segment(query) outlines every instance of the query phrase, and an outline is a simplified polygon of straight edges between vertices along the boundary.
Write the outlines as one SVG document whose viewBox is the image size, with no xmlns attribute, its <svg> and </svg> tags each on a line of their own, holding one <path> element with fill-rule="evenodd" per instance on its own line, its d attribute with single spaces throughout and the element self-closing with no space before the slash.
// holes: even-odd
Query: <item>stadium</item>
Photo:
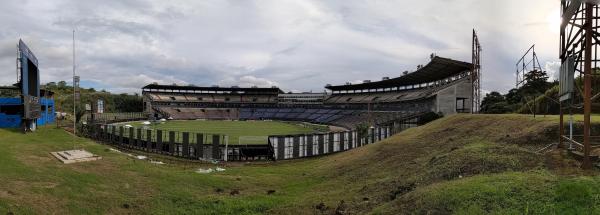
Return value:
<svg viewBox="0 0 600 215">
<path fill-rule="evenodd" d="M 386 77 L 379 81 L 366 80 L 359 84 L 326 85 L 323 93 L 285 93 L 275 85 L 269 88 L 249 87 L 222 87 L 218 86 L 204 87 L 150 84 L 142 88 L 144 114 L 136 117 L 150 121 L 109 123 L 105 121 L 95 122 L 103 118 L 101 114 L 91 114 L 86 132 L 90 137 L 128 148 L 189 159 L 234 161 L 261 160 L 283 160 L 325 155 L 348 150 L 383 140 L 405 129 L 417 126 L 437 117 L 476 111 L 478 105 L 473 98 L 478 95 L 479 65 L 432 55 L 426 66 L 419 66 L 416 71 L 392 78 Z"/>
<path fill-rule="evenodd" d="M 0 31 L 0 65 L 8 70 L 0 78 L 0 177 L 0 214 L 425 214 L 600 214 L 600 116 L 600 58 L 595 54 L 600 48 L 600 3 L 596 0 L 535 1 L 527 4 L 521 2 L 455 1 L 376 2 L 270 1 L 141 1 L 123 3 L 119 1 L 50 3 L 34 1 L 1 4 L 0 11 L 18 19 L 0 19 L 9 31 Z M 556 32 L 539 28 L 547 12 Z M 481 62 L 483 49 L 477 33 L 486 38 L 485 67 Z M 524 42 L 541 37 L 521 55 Z M 487 78 L 482 90 L 482 73 Z"/>
</svg>

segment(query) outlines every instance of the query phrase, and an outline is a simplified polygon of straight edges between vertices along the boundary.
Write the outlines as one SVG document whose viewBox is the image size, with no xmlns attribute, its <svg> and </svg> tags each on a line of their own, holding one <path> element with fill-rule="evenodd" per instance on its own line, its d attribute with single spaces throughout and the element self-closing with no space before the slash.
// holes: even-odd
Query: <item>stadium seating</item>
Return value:
<svg viewBox="0 0 600 215">
<path fill-rule="evenodd" d="M 385 92 L 358 93 L 354 94 L 335 94 L 326 99 L 324 103 L 331 104 L 355 104 L 378 103 L 393 103 L 398 102 L 411 101 L 429 97 L 435 93 L 439 89 L 435 88 L 425 88 L 423 89 L 409 90 L 405 91 Z"/>
<path fill-rule="evenodd" d="M 419 88 L 402 90 L 398 91 L 376 92 L 352 93 L 334 94 L 328 97 L 324 102 L 326 104 L 362 104 L 385 103 L 399 103 L 429 98 L 441 90 L 456 83 L 465 80 L 464 76 L 463 78 L 452 79 L 436 85 L 423 84 L 423 87 Z"/>
<path fill-rule="evenodd" d="M 240 115 L 237 109 L 229 109 L 207 108 L 187 108 L 165 107 L 160 107 L 158 109 L 165 114 L 170 118 L 177 120 L 185 120 L 202 119 L 225 120 L 230 120 L 239 119 Z"/>
<path fill-rule="evenodd" d="M 233 94 L 229 95 L 219 94 L 179 93 L 150 92 L 152 93 L 146 93 L 147 97 L 146 98 L 154 102 L 180 102 L 203 103 L 249 103 L 253 104 L 260 103 L 274 103 L 278 100 L 275 94 L 274 96 L 268 95 L 245 95 Z"/>
</svg>

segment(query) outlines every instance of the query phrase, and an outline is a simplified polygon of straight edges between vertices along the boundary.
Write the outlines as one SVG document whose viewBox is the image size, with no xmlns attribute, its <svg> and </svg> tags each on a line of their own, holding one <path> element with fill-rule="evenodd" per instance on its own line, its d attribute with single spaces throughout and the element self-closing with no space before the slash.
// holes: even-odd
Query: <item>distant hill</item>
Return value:
<svg viewBox="0 0 600 215">
<path fill-rule="evenodd" d="M 108 113 L 121 112 L 142 112 L 143 106 L 142 97 L 137 94 L 131 95 L 123 93 L 124 94 L 113 94 L 103 90 L 97 91 L 93 88 L 80 88 L 81 96 L 81 107 L 84 107 L 84 104 L 91 104 L 96 105 L 98 99 L 102 99 L 104 102 L 104 112 Z M 55 94 L 56 110 L 60 112 L 67 112 L 69 113 L 73 111 L 73 90 L 72 86 L 67 85 L 66 82 L 62 81 L 57 83 L 51 82 L 42 86 L 42 89 L 46 89 L 54 92 Z"/>
</svg>

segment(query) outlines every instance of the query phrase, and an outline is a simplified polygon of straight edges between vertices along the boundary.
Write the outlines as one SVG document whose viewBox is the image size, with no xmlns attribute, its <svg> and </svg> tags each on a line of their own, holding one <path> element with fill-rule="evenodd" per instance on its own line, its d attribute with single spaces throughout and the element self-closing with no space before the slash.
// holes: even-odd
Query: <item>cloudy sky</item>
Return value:
<svg viewBox="0 0 600 215">
<path fill-rule="evenodd" d="M 139 92 L 141 87 L 149 83 L 209 85 L 267 86 L 276 85 L 285 90 L 304 91 L 322 91 L 325 84 L 341 84 L 365 79 L 378 80 L 385 76 L 396 77 L 406 70 L 413 71 L 417 65 L 428 63 L 430 53 L 459 60 L 471 61 L 471 30 L 477 29 L 483 48 L 483 89 L 505 91 L 514 86 L 515 63 L 529 46 L 535 43 L 542 66 L 552 74 L 557 69 L 559 0 L 421 0 L 417 1 L 401 0 L 389 1 L 383 0 L 188 0 L 175 1 L 148 0 L 0 0 L 0 86 L 16 82 L 15 61 L 17 40 L 22 37 L 39 59 L 42 83 L 71 79 L 72 47 L 72 29 L 76 29 L 77 72 L 81 77 L 83 86 L 115 92 Z"/>
</svg>

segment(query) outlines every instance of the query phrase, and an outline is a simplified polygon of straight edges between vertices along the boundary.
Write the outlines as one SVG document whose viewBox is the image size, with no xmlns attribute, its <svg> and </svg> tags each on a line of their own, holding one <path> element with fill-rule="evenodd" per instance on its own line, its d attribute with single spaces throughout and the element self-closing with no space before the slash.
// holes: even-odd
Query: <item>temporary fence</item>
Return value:
<svg viewBox="0 0 600 215">
<path fill-rule="evenodd" d="M 383 140 L 406 129 L 421 125 L 421 115 L 412 116 L 387 122 L 363 131 L 353 130 L 349 131 L 294 135 L 283 135 L 267 136 L 268 144 L 249 145 L 228 144 L 229 138 L 222 134 L 212 134 L 164 130 L 149 128 L 137 128 L 116 124 L 91 124 L 83 125 L 83 135 L 96 140 L 119 147 L 188 159 L 199 160 L 214 160 L 237 161 L 260 160 L 284 160 L 325 155 L 357 148 Z"/>
<path fill-rule="evenodd" d="M 273 158 L 277 160 L 295 159 L 300 158 L 325 155 L 348 150 L 377 142 L 385 139 L 406 129 L 418 126 L 420 123 L 420 116 L 416 115 L 404 119 L 391 121 L 378 126 L 369 128 L 366 132 L 360 132 L 356 130 L 340 132 L 334 132 L 313 134 L 269 136 L 269 144 L 273 150 Z"/>
<path fill-rule="evenodd" d="M 98 125 L 84 125 L 83 129 L 86 136 L 93 139 L 122 148 L 126 148 L 136 150 L 188 159 L 199 160 L 223 160 L 232 161 L 255 160 L 263 160 L 272 159 L 272 150 L 269 145 L 227 145 L 228 137 L 221 134 L 210 134 L 189 132 L 171 131 L 156 129 L 130 127 L 119 125 Z"/>
</svg>

